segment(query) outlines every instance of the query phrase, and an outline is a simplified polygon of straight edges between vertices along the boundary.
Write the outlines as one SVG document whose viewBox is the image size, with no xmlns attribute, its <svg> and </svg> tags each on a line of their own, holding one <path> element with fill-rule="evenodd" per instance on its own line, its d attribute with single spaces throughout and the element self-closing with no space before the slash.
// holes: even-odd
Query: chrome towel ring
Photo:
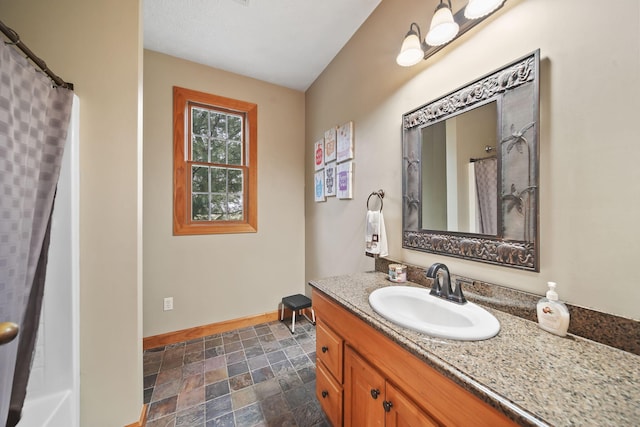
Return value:
<svg viewBox="0 0 640 427">
<path fill-rule="evenodd" d="M 383 199 L 385 194 L 384 190 L 381 189 L 376 192 L 373 192 L 368 196 L 366 206 L 367 206 L 367 210 L 370 210 L 369 205 L 370 200 L 373 195 L 377 196 L 380 201 L 380 207 L 379 211 L 382 211 L 383 207 Z"/>
</svg>

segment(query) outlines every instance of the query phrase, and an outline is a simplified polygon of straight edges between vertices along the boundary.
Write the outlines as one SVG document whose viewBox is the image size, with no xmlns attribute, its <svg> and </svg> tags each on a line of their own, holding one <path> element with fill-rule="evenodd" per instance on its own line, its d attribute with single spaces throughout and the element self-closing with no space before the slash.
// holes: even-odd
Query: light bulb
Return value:
<svg viewBox="0 0 640 427">
<path fill-rule="evenodd" d="M 447 7 L 444 3 L 440 3 L 432 19 L 430 29 L 426 36 L 425 40 L 428 45 L 435 46 L 443 45 L 453 40 L 458 33 L 459 29 L 459 25 L 454 21 L 452 13 L 449 7 Z"/>
<path fill-rule="evenodd" d="M 424 53 L 418 36 L 415 32 L 411 31 L 405 38 L 402 44 L 401 50 L 396 59 L 396 61 L 399 65 L 407 67 L 415 65 L 423 59 Z"/>
<path fill-rule="evenodd" d="M 504 0 L 470 0 L 464 11 L 464 16 L 468 19 L 477 19 L 485 16 L 489 14 L 499 8 L 504 2 Z"/>
</svg>

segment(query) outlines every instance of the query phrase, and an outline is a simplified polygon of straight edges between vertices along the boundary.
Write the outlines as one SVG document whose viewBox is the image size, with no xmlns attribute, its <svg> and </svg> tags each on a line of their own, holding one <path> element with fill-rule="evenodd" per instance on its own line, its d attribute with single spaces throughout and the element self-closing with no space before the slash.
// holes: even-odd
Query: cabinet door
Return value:
<svg viewBox="0 0 640 427">
<path fill-rule="evenodd" d="M 344 427 L 384 427 L 385 415 L 383 406 L 384 396 L 385 379 L 372 367 L 354 351 L 350 347 L 345 346 L 344 416 Z"/>
<path fill-rule="evenodd" d="M 386 414 L 386 427 L 437 427 L 441 425 L 434 420 L 403 393 L 391 384 L 387 382 L 386 387 L 385 401 L 386 405 L 389 410 Z"/>
</svg>

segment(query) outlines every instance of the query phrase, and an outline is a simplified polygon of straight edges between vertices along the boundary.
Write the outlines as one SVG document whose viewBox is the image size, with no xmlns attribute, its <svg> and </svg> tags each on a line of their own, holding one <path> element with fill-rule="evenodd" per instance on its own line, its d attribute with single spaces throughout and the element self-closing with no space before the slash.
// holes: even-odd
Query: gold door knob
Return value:
<svg viewBox="0 0 640 427">
<path fill-rule="evenodd" d="M 19 331 L 19 328 L 17 324 L 10 322 L 2 322 L 0 325 L 0 345 L 6 344 L 12 341 L 17 335 Z"/>
</svg>

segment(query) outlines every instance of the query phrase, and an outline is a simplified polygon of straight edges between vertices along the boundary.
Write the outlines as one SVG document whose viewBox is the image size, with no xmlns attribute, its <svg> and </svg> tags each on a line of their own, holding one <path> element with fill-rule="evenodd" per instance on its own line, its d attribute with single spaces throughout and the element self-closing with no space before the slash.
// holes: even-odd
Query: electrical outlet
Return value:
<svg viewBox="0 0 640 427">
<path fill-rule="evenodd" d="M 173 310 L 173 297 L 166 297 L 165 299 L 164 297 L 163 308 L 164 311 Z"/>
</svg>

